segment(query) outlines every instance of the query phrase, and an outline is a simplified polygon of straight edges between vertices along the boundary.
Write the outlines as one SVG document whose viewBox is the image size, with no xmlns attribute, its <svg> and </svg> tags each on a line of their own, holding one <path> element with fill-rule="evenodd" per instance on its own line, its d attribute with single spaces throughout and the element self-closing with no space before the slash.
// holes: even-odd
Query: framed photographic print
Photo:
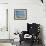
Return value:
<svg viewBox="0 0 46 46">
<path fill-rule="evenodd" d="M 14 9 L 14 19 L 17 20 L 26 20 L 27 18 L 27 9 Z"/>
</svg>

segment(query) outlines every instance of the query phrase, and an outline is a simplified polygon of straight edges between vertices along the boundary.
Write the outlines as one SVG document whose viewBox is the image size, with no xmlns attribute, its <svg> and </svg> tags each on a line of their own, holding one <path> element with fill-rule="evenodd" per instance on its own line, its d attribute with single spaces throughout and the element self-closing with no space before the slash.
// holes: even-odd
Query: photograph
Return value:
<svg viewBox="0 0 46 46">
<path fill-rule="evenodd" d="M 27 18 L 27 9 L 14 9 L 14 20 L 26 20 Z"/>
<path fill-rule="evenodd" d="M 46 46 L 46 0 L 0 0 L 0 46 Z"/>
</svg>

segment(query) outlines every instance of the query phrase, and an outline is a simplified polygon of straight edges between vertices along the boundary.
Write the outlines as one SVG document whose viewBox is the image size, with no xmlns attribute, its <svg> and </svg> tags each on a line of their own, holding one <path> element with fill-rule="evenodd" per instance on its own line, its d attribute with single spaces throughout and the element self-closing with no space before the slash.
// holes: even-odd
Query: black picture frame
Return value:
<svg viewBox="0 0 46 46">
<path fill-rule="evenodd" d="M 14 9 L 14 20 L 27 20 L 27 9 Z"/>
</svg>

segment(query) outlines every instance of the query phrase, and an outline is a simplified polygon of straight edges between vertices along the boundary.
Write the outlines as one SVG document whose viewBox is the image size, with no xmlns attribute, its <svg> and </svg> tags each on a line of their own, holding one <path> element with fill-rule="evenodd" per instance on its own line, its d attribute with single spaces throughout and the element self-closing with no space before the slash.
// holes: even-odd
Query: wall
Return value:
<svg viewBox="0 0 46 46">
<path fill-rule="evenodd" d="M 0 0 L 0 3 L 8 3 L 8 0 Z"/>
<path fill-rule="evenodd" d="M 45 46 L 46 46 L 46 25 L 45 27 L 45 31 L 43 32 L 44 34 L 44 38 Z M 44 12 L 46 16 L 46 0 L 44 0 L 44 7 L 45 9 Z M 45 18 L 45 20 L 46 20 L 46 19 Z M 44 23 L 45 23 L 45 22 L 44 21 Z"/>
<path fill-rule="evenodd" d="M 11 0 L 9 4 L 10 4 L 9 7 L 9 16 L 10 14 L 9 19 L 9 26 L 10 24 L 9 29 L 11 32 L 11 33 L 17 30 L 19 31 L 26 30 L 27 30 L 27 26 L 26 28 L 27 25 L 27 21 L 29 23 L 33 23 L 34 22 L 44 24 L 41 20 L 45 21 L 42 19 L 45 19 L 45 16 L 43 11 L 44 9 L 44 7 L 40 1 L 41 0 L 37 1 L 39 0 Z M 27 20 L 14 20 L 14 9 L 27 9 Z M 11 19 L 10 20 L 10 18 L 11 18 Z"/>
<path fill-rule="evenodd" d="M 46 28 L 46 22 L 45 9 L 45 4 L 42 4 L 40 0 L 10 0 L 9 3 L 9 16 L 10 14 L 9 19 L 9 30 L 11 33 L 10 34 L 11 38 L 13 38 L 13 34 L 17 29 L 20 33 L 22 30 L 27 30 L 27 23 L 34 23 L 32 22 L 36 23 L 40 23 L 42 26 L 43 34 L 45 43 L 46 41 L 46 36 L 45 38 Z M 14 9 L 27 9 L 27 20 L 14 20 Z"/>
</svg>

